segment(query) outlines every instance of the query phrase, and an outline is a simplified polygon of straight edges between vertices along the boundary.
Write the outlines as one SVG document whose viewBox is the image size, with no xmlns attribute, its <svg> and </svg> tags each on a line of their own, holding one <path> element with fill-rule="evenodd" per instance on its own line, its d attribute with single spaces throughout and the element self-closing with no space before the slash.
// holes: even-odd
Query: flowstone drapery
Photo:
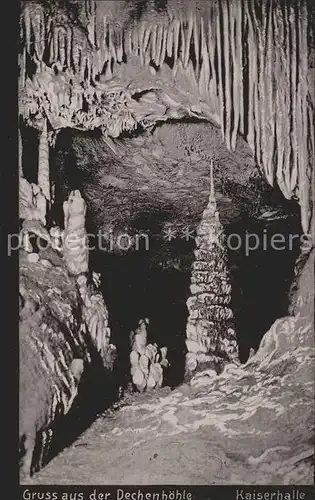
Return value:
<svg viewBox="0 0 315 500">
<path fill-rule="evenodd" d="M 227 253 L 223 228 L 220 222 L 214 191 L 213 174 L 213 166 L 211 162 L 210 175 L 210 192 L 209 201 L 206 209 L 203 213 L 201 222 L 197 229 L 195 259 L 192 267 L 191 284 L 190 289 L 191 295 L 187 301 L 187 306 L 189 314 L 186 330 L 186 346 L 188 350 L 186 357 L 186 372 L 193 372 L 199 364 L 214 362 L 238 361 L 238 349 L 233 322 L 233 312 L 229 306 L 231 299 L 231 287 L 227 264 Z"/>
<path fill-rule="evenodd" d="M 277 0 L 250 2 L 246 0 L 219 0 L 215 2 L 181 2 L 169 0 L 163 12 L 150 18 L 149 8 L 138 21 L 134 21 L 125 3 L 117 2 L 106 2 L 89 0 L 78 4 L 78 22 L 74 25 L 65 1 L 65 7 L 52 7 L 48 17 L 44 5 L 38 2 L 24 2 L 21 18 L 20 85 L 20 115 L 29 123 L 44 115 L 48 117 L 52 128 L 73 127 L 86 130 L 101 128 L 105 134 L 116 137 L 125 130 L 131 131 L 150 122 L 165 119 L 165 103 L 169 117 L 178 118 L 179 109 L 184 109 L 186 114 L 212 120 L 220 127 L 228 148 L 235 150 L 238 133 L 245 137 L 251 147 L 258 165 L 271 185 L 277 183 L 285 197 L 298 199 L 301 206 L 302 227 L 305 233 L 310 232 L 312 225 L 312 176 L 315 150 L 314 135 L 314 76 L 312 48 L 313 34 L 310 9 L 306 0 L 284 1 Z M 145 105 L 136 96 L 151 88 L 158 88 L 159 99 L 167 91 L 158 107 L 146 118 Z M 26 60 L 31 60 L 36 68 L 30 76 Z M 144 77 L 133 78 L 134 64 Z M 175 94 L 180 82 L 181 93 Z"/>
</svg>

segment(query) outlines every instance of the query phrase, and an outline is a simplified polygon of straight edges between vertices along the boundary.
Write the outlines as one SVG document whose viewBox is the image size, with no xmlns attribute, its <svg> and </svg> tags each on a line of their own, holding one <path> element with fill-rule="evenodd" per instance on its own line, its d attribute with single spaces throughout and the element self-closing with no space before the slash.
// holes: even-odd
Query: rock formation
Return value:
<svg viewBox="0 0 315 500">
<path fill-rule="evenodd" d="M 139 392 L 151 390 L 156 387 L 161 389 L 163 382 L 163 372 L 168 366 L 168 362 L 166 358 L 167 354 L 167 348 L 165 347 L 159 348 L 157 344 L 147 344 L 147 332 L 146 327 L 148 324 L 148 319 L 140 320 L 138 326 L 135 331 L 131 333 L 130 337 L 131 343 L 130 361 L 132 382 Z"/>
<path fill-rule="evenodd" d="M 187 301 L 187 306 L 189 313 L 186 331 L 186 344 L 188 352 L 186 356 L 186 372 L 192 372 L 197 368 L 198 364 L 221 360 L 227 362 L 238 359 L 238 349 L 233 322 L 233 313 L 229 306 L 231 299 L 231 285 L 229 281 L 227 258 L 223 228 L 220 222 L 214 193 L 213 172 L 213 165 L 211 161 L 210 174 L 210 193 L 208 205 L 204 212 L 199 226 L 197 230 L 195 258 L 192 268 L 191 283 L 190 290 L 192 294 Z"/>
<path fill-rule="evenodd" d="M 20 259 L 20 327 L 19 331 L 20 347 L 20 431 L 21 475 L 27 477 L 35 469 L 43 465 L 48 456 L 53 436 L 58 428 L 59 421 L 68 413 L 77 395 L 79 382 L 86 367 L 97 362 L 102 365 L 105 374 L 113 369 L 116 352 L 115 346 L 110 343 L 110 331 L 108 325 L 108 312 L 101 294 L 98 290 L 98 283 L 88 275 L 88 250 L 86 244 L 83 249 L 71 246 L 76 241 L 82 242 L 86 235 L 85 226 L 85 204 L 78 191 L 71 194 L 69 201 L 65 203 L 65 234 L 69 239 L 73 238 L 69 247 L 64 245 L 63 231 L 57 227 L 52 227 L 49 232 L 44 225 L 42 215 L 34 203 L 32 186 L 22 177 L 20 181 L 21 204 L 20 217 L 22 221 Z M 35 445 L 39 452 L 34 455 Z"/>
<path fill-rule="evenodd" d="M 238 132 L 245 136 L 265 177 L 271 185 L 277 183 L 286 198 L 297 197 L 300 203 L 303 230 L 307 233 L 312 226 L 312 177 L 314 150 L 313 110 L 314 106 L 314 80 L 312 64 L 312 43 L 311 12 L 308 1 L 288 2 L 284 9 L 280 0 L 269 3 L 259 2 L 252 7 L 245 0 L 188 3 L 170 0 L 157 17 L 151 9 L 143 9 L 143 14 L 137 22 L 133 21 L 133 7 L 122 3 L 113 8 L 112 4 L 91 0 L 91 8 L 79 7 L 78 22 L 73 26 L 69 9 L 51 9 L 50 16 L 45 16 L 45 7 L 39 2 L 24 2 L 21 17 L 20 90 L 20 113 L 24 120 L 32 122 L 40 116 L 47 116 L 53 128 L 73 127 L 87 130 L 101 128 L 106 135 L 116 137 L 125 130 L 130 131 L 151 126 L 153 122 L 186 116 L 209 119 L 220 126 L 228 148 L 235 149 Z M 37 69 L 31 77 L 27 70 L 26 58 L 31 59 Z M 150 103 L 145 102 L 145 93 L 151 90 Z M 247 90 L 248 106 L 244 97 L 245 85 Z M 83 101 L 87 105 L 83 111 Z"/>
<path fill-rule="evenodd" d="M 78 275 L 81 273 L 86 273 L 88 270 L 88 246 L 87 235 L 85 227 L 85 223 L 86 205 L 79 191 L 75 190 L 70 194 L 69 199 L 63 203 L 64 217 L 64 227 L 63 244 L 64 248 L 63 253 L 64 258 L 68 271 L 74 275 Z"/>
</svg>

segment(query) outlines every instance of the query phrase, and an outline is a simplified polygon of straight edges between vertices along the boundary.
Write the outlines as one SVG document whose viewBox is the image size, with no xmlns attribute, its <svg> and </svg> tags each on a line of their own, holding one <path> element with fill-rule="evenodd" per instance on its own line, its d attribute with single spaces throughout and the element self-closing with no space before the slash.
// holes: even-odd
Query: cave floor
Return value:
<svg viewBox="0 0 315 500">
<path fill-rule="evenodd" d="M 116 409 L 108 410 L 68 448 L 63 451 L 30 480 L 30 484 L 84 484 L 88 485 L 133 484 L 190 484 L 313 484 L 314 445 L 312 440 L 314 421 L 314 384 L 312 368 L 314 360 L 313 342 L 305 325 L 299 324 L 292 318 L 285 318 L 277 321 L 270 331 L 264 344 L 247 364 L 239 367 L 228 365 L 222 374 L 216 377 L 211 369 L 196 374 L 189 384 L 183 384 L 171 392 L 166 388 L 150 394 L 139 394 L 123 399 Z M 288 351 L 288 341 L 291 337 L 292 343 Z M 288 335 L 292 329 L 294 337 Z"/>
</svg>

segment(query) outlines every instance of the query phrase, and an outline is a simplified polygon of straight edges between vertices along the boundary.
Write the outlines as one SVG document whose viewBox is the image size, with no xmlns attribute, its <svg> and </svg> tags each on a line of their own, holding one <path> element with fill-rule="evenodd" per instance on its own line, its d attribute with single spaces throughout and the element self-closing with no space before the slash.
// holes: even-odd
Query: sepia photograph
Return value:
<svg viewBox="0 0 315 500">
<path fill-rule="evenodd" d="M 315 370 L 314 347 L 315 52 L 314 37 L 315 4 L 310 0 L 21 0 L 18 15 L 18 119 L 17 123 L 18 231 L 7 236 L 7 256 L 18 259 L 19 368 L 18 399 L 18 458 L 20 498 L 31 500 L 218 500 L 221 491 L 210 488 L 239 485 L 225 498 L 239 500 L 307 500 L 315 497 L 302 488 L 314 486 L 314 376 Z M 208 490 L 192 490 L 196 486 L 209 486 Z"/>
</svg>

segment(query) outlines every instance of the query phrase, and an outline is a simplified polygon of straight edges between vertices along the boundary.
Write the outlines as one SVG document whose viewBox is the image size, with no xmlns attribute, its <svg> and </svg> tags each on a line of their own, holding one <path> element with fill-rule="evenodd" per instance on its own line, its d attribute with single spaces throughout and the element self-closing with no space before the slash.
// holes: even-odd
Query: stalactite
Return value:
<svg viewBox="0 0 315 500">
<path fill-rule="evenodd" d="M 192 8 L 189 12 L 188 25 L 185 51 L 183 61 L 183 66 L 186 70 L 190 57 L 190 50 L 191 38 L 193 31 L 194 22 L 193 16 L 193 14 L 194 16 Z"/>
<path fill-rule="evenodd" d="M 138 30 L 137 26 L 134 26 L 132 30 L 132 46 L 131 53 L 135 56 L 137 56 L 139 52 L 139 41 Z"/>
<path fill-rule="evenodd" d="M 289 34 L 289 14 L 287 2 L 285 2 L 284 4 L 283 31 L 283 45 L 285 54 L 284 55 L 283 62 L 285 73 L 285 85 L 282 86 L 284 93 L 284 104 L 286 112 L 286 118 L 283 123 L 284 127 L 285 152 L 284 155 L 284 182 L 290 199 L 292 195 L 291 184 L 292 160 L 292 146 L 290 134 L 291 124 L 291 120 L 292 98 L 290 82 L 290 74 L 292 65 Z"/>
<path fill-rule="evenodd" d="M 23 148 L 21 132 L 19 126 L 18 128 L 18 159 L 19 177 L 22 178 L 23 176 L 23 167 L 22 160 Z"/>
<path fill-rule="evenodd" d="M 201 17 L 201 50 L 202 58 L 200 75 L 199 82 L 199 91 L 201 96 L 206 100 L 215 99 L 216 96 L 209 96 L 209 87 L 210 75 L 209 56 L 205 37 L 204 28 L 204 23 Z"/>
<path fill-rule="evenodd" d="M 157 26 L 155 24 L 153 27 L 152 25 L 151 38 L 150 36 L 151 46 L 151 58 L 154 62 L 155 61 L 156 47 L 157 30 Z"/>
<path fill-rule="evenodd" d="M 123 38 L 122 29 L 119 29 L 118 33 L 117 42 L 116 52 L 117 62 L 122 62 L 123 58 Z"/>
<path fill-rule="evenodd" d="M 26 76 L 27 78 L 26 69 L 26 49 L 27 48 L 23 47 L 22 53 L 20 57 L 20 80 L 21 86 L 22 88 L 25 86 Z"/>
<path fill-rule="evenodd" d="M 268 112 L 267 110 L 265 129 L 267 126 L 266 137 L 266 152 L 265 173 L 268 181 L 273 187 L 275 176 L 274 158 L 275 136 L 275 111 L 274 88 L 274 78 L 273 74 L 274 64 L 274 50 L 273 21 L 272 10 L 273 12 L 273 0 L 271 0 L 269 7 L 268 18 L 267 39 L 265 43 L 266 45 L 266 69 L 264 73 L 264 78 L 266 93 L 266 97 L 268 102 L 267 106 Z"/>
<path fill-rule="evenodd" d="M 102 50 L 102 54 L 104 51 L 104 58 L 102 62 L 103 67 L 107 60 L 108 60 L 108 56 L 107 37 L 107 19 L 105 15 L 103 18 L 103 35 L 102 40 L 100 46 L 101 44 Z"/>
<path fill-rule="evenodd" d="M 240 98 L 239 111 L 240 115 L 239 120 L 239 129 L 241 134 L 245 134 L 245 125 L 244 112 L 245 114 L 244 105 L 244 91 L 243 80 L 244 76 L 243 59 L 244 55 L 243 42 L 243 33 L 245 30 L 245 26 L 246 22 L 244 18 L 244 10 L 241 6 L 237 6 L 237 24 L 238 28 L 236 31 L 236 43 L 239 55 L 239 62 L 240 66 L 238 70 L 239 72 L 239 93 L 240 91 L 239 100 Z"/>
<path fill-rule="evenodd" d="M 144 43 L 145 29 L 145 24 L 143 23 L 142 22 L 139 31 L 139 49 L 140 63 L 141 67 L 144 66 L 144 46 L 143 48 Z"/>
<path fill-rule="evenodd" d="M 263 168 L 262 164 L 261 155 L 261 123 L 260 116 L 261 112 L 260 107 L 261 109 L 259 98 L 259 73 L 258 75 L 259 67 L 259 49 L 257 46 L 258 42 L 257 31 L 257 23 L 255 19 L 256 18 L 254 6 L 253 7 L 253 33 L 254 37 L 253 41 L 254 45 L 252 46 L 253 58 L 254 84 L 254 118 L 255 140 L 255 154 L 258 165 Z"/>
<path fill-rule="evenodd" d="M 35 53 L 39 61 L 40 59 L 41 61 L 41 54 L 40 39 L 41 21 L 40 16 L 38 10 L 38 5 L 35 5 L 35 8 L 32 9 L 31 17 L 30 18 L 31 24 L 31 28 L 33 33 L 34 39 L 34 45 Z"/>
<path fill-rule="evenodd" d="M 309 233 L 309 224 L 311 216 L 310 195 L 311 189 L 308 168 L 308 151 L 307 144 L 308 138 L 307 115 L 307 95 L 308 91 L 307 86 L 307 75 L 308 71 L 307 62 L 308 55 L 307 38 L 307 8 L 304 0 L 301 0 L 300 31 L 300 51 L 302 55 L 300 63 L 300 76 L 299 83 L 301 99 L 301 122 L 302 128 L 301 147 L 299 175 L 299 197 L 301 208 L 301 214 L 302 226 L 305 232 Z"/>
<path fill-rule="evenodd" d="M 59 55 L 58 59 L 59 59 L 62 68 L 63 68 L 65 64 L 66 58 L 66 44 L 65 33 L 64 29 L 59 29 L 58 37 Z"/>
<path fill-rule="evenodd" d="M 48 119 L 44 118 L 43 123 L 43 128 L 40 134 L 39 145 L 38 168 L 38 186 L 42 191 L 45 197 L 49 202 L 50 198 L 50 183 L 49 160 L 49 148 L 48 139 L 47 124 L 47 120 Z"/>
<path fill-rule="evenodd" d="M 255 152 L 255 136 L 254 113 L 254 89 L 255 85 L 254 64 L 254 56 L 253 51 L 254 43 L 253 26 L 247 10 L 248 26 L 248 84 L 249 82 L 248 89 L 248 128 L 247 139 L 250 146 L 253 152 Z"/>
<path fill-rule="evenodd" d="M 80 48 L 79 47 L 76 42 L 75 38 L 73 38 L 72 49 L 73 67 L 76 74 L 78 74 L 80 71 L 80 62 L 82 57 Z"/>
<path fill-rule="evenodd" d="M 222 17 L 220 11 L 216 14 L 216 43 L 217 47 L 218 67 L 218 78 L 219 96 L 220 106 L 219 104 L 220 112 L 220 122 L 223 139 L 225 139 L 225 105 L 226 107 L 224 96 L 224 89 L 222 68 L 223 62 L 223 53 L 221 39 L 221 34 L 222 26 L 221 28 Z"/>
<path fill-rule="evenodd" d="M 59 30 L 58 28 L 54 26 L 53 29 L 53 38 L 54 50 L 53 48 L 54 56 L 54 60 L 56 63 L 59 57 L 59 45 L 58 41 L 59 35 Z"/>
<path fill-rule="evenodd" d="M 161 65 L 160 64 L 160 57 L 162 45 L 163 35 L 163 25 L 161 24 L 159 24 L 157 28 L 157 32 L 156 49 L 155 58 L 154 60 L 157 66 Z"/>
<path fill-rule="evenodd" d="M 159 63 L 161 67 L 164 63 L 166 53 L 166 49 L 168 32 L 168 28 L 167 26 L 163 26 L 163 37 L 161 50 Z"/>
<path fill-rule="evenodd" d="M 26 4 L 24 7 L 24 15 L 25 31 L 26 47 L 28 52 L 30 52 L 31 34 L 31 22 L 30 11 L 30 7 Z"/>
<path fill-rule="evenodd" d="M 179 46 L 180 28 L 180 21 L 176 19 L 175 21 L 174 19 L 174 68 L 176 68 L 176 64 L 179 56 Z"/>
<path fill-rule="evenodd" d="M 71 68 L 72 66 L 72 52 L 73 36 L 73 32 L 72 28 L 68 26 L 67 28 L 66 35 L 66 63 L 68 68 Z"/>
<path fill-rule="evenodd" d="M 298 150 L 297 135 L 298 137 L 297 128 L 297 118 L 296 114 L 297 102 L 297 82 L 298 68 L 297 45 L 297 35 L 295 17 L 295 7 L 291 5 L 290 10 L 290 18 L 289 27 L 291 34 L 291 38 L 292 42 L 291 47 L 291 85 L 291 117 L 292 129 L 291 133 L 292 147 L 292 164 L 291 182 L 290 187 L 292 192 L 294 193 L 297 187 L 298 173 Z"/>
<path fill-rule="evenodd" d="M 170 59 L 172 57 L 173 51 L 174 40 L 173 40 L 174 22 L 173 20 L 169 27 L 167 33 L 167 55 Z"/>
<path fill-rule="evenodd" d="M 195 73 L 196 72 L 197 79 L 199 79 L 200 69 L 199 52 L 200 54 L 200 42 L 201 42 L 200 38 L 200 34 L 199 29 L 200 21 L 199 19 L 197 23 L 197 17 L 195 12 L 193 18 L 194 23 L 193 28 L 193 34 L 194 44 L 196 63 Z"/>
<path fill-rule="evenodd" d="M 224 3 L 222 4 L 223 14 L 223 22 L 224 44 L 224 58 L 225 80 L 224 84 L 225 96 L 225 138 L 227 146 L 230 151 L 231 148 L 231 127 L 232 105 L 233 105 L 231 97 L 231 84 L 230 61 L 230 44 L 229 21 L 230 16 L 229 9 L 229 3 L 225 0 L 220 0 Z"/>
<path fill-rule="evenodd" d="M 216 34 L 216 25 L 213 21 L 208 21 L 208 49 L 210 61 L 211 75 L 211 76 L 214 80 L 214 84 L 216 89 L 217 94 L 219 92 L 218 83 L 218 79 L 217 72 L 215 66 L 215 50 L 217 45 Z M 211 20 L 213 16 L 214 20 L 216 14 L 213 10 L 213 6 L 211 5 L 210 16 Z M 221 109 L 221 102 L 219 106 Z"/>
<path fill-rule="evenodd" d="M 115 62 L 117 61 L 116 48 L 114 42 L 113 31 L 112 26 L 109 26 L 109 49 L 110 59 L 111 57 L 114 61 Z"/>
<path fill-rule="evenodd" d="M 291 196 L 287 192 L 284 180 L 284 175 L 285 161 L 284 157 L 285 151 L 284 126 L 284 120 L 286 120 L 284 104 L 284 100 L 282 84 L 280 85 L 278 84 L 275 90 L 275 94 L 277 110 L 276 129 L 277 151 L 277 165 L 276 174 L 278 185 L 284 193 L 286 197 Z M 274 13 L 275 39 L 277 40 L 277 45 L 275 65 L 275 71 L 281 83 L 284 83 L 283 58 L 281 45 L 283 44 L 283 40 L 281 26 L 282 22 L 279 22 L 279 8 L 275 8 Z"/>
<path fill-rule="evenodd" d="M 238 21 L 239 23 L 240 10 L 238 6 L 233 4 L 231 8 L 230 25 L 231 40 L 233 71 L 233 106 L 234 116 L 232 132 L 231 139 L 231 148 L 233 152 L 236 147 L 236 143 L 239 126 L 240 109 L 240 92 L 239 83 L 241 78 L 240 74 L 241 70 L 241 61 L 240 61 L 238 48 L 240 44 L 239 35 L 240 35 L 239 30 Z"/>
</svg>

